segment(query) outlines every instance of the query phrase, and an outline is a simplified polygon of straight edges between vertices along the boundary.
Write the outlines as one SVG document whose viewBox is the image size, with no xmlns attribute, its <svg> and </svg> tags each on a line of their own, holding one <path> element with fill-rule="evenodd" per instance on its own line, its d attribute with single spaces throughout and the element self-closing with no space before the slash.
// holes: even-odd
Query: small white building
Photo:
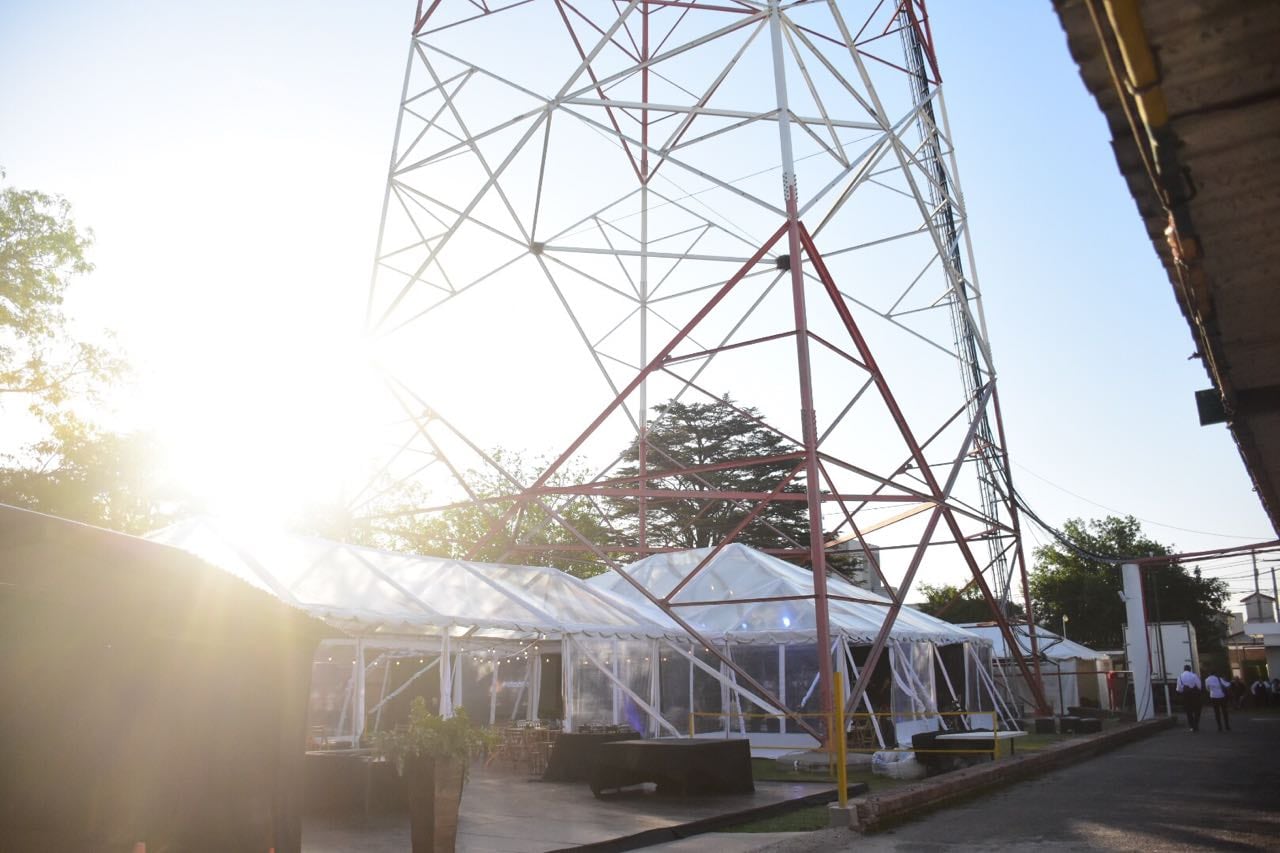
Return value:
<svg viewBox="0 0 1280 853">
<path fill-rule="evenodd" d="M 1258 591 L 1245 597 L 1243 601 L 1246 607 L 1244 633 L 1253 636 L 1261 636 L 1265 648 L 1268 676 L 1273 677 L 1280 673 L 1280 624 L 1276 618 L 1276 598 Z"/>
</svg>

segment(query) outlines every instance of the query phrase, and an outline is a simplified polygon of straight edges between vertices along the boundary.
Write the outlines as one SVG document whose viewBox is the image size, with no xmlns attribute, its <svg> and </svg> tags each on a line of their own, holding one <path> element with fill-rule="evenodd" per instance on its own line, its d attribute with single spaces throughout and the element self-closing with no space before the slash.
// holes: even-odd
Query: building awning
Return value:
<svg viewBox="0 0 1280 853">
<path fill-rule="evenodd" d="M 1197 401 L 1225 418 L 1272 526 L 1280 533 L 1280 323 L 1280 242 L 1273 233 L 1280 218 L 1280 81 L 1276 53 L 1280 40 L 1280 4 L 1268 2 L 1196 3 L 1131 0 L 1053 0 L 1073 57 L 1110 127 L 1116 159 L 1171 282 L 1176 299 L 1190 327 L 1192 343 L 1216 390 Z M 1188 417 L 1194 417 L 1192 400 L 1187 401 Z"/>
</svg>

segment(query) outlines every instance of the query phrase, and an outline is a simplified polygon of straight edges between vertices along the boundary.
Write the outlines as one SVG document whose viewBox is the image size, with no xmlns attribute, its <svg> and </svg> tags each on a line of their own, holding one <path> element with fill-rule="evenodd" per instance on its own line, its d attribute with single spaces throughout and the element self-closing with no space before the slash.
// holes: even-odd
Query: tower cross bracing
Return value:
<svg viewBox="0 0 1280 853">
<path fill-rule="evenodd" d="M 1026 571 L 979 285 L 933 41 L 923 1 L 652 0 L 433 1 L 415 13 L 365 322 L 399 413 L 398 433 L 381 474 L 353 499 L 352 512 L 375 524 L 389 520 L 377 501 L 388 483 L 421 482 L 417 520 L 468 505 L 483 514 L 484 531 L 460 553 L 498 552 L 513 562 L 576 554 L 615 569 L 643 555 L 676 547 L 656 531 L 674 501 L 731 519 L 717 547 L 742 539 L 813 568 L 820 672 L 831 673 L 831 643 L 825 635 L 826 567 L 835 544 L 856 542 L 889 592 L 885 625 L 846 701 L 855 707 L 916 577 L 961 570 L 989 600 L 1004 631 L 1007 599 Z M 778 439 L 772 455 L 694 461 L 660 440 L 654 417 L 665 400 L 712 405 L 753 420 Z M 523 471 L 496 449 L 553 447 L 547 463 Z M 783 504 L 805 506 L 804 535 L 780 528 L 770 510 Z M 680 614 L 679 588 L 663 598 L 642 592 L 702 641 Z M 723 485 L 766 464 L 773 479 L 741 489 Z M 725 658 L 744 684 L 782 708 L 773 693 Z M 475 471 L 504 485 L 499 497 L 475 490 Z M 831 709 L 830 681 L 822 677 L 819 704 Z"/>
</svg>

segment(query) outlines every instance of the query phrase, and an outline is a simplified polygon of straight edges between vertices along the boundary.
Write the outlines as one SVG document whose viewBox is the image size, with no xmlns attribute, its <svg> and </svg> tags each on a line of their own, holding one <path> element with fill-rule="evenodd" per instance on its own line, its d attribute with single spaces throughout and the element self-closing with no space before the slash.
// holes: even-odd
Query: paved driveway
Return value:
<svg viewBox="0 0 1280 853">
<path fill-rule="evenodd" d="M 1280 850 L 1280 714 L 1242 712 L 1233 717 L 1233 733 L 1217 734 L 1211 713 L 1206 713 L 1199 734 L 1182 728 L 1166 731 L 1103 756 L 930 814 L 890 830 L 864 837 L 846 830 L 826 830 L 793 838 L 763 849 L 784 853 L 849 849 L 922 853 L 931 851 L 1036 850 L 1178 851 L 1197 850 Z"/>
</svg>

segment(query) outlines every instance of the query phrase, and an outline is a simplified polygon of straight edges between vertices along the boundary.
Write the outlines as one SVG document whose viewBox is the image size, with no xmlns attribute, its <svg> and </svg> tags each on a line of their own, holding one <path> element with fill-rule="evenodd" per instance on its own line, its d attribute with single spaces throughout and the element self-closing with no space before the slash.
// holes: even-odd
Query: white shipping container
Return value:
<svg viewBox="0 0 1280 853">
<path fill-rule="evenodd" d="M 1198 675 L 1200 667 L 1194 626 L 1189 622 L 1147 623 L 1152 669 L 1152 681 L 1174 681 L 1183 670 L 1184 665 L 1190 664 Z M 1125 644 L 1127 649 L 1129 628 L 1126 624 L 1125 629 Z"/>
</svg>

